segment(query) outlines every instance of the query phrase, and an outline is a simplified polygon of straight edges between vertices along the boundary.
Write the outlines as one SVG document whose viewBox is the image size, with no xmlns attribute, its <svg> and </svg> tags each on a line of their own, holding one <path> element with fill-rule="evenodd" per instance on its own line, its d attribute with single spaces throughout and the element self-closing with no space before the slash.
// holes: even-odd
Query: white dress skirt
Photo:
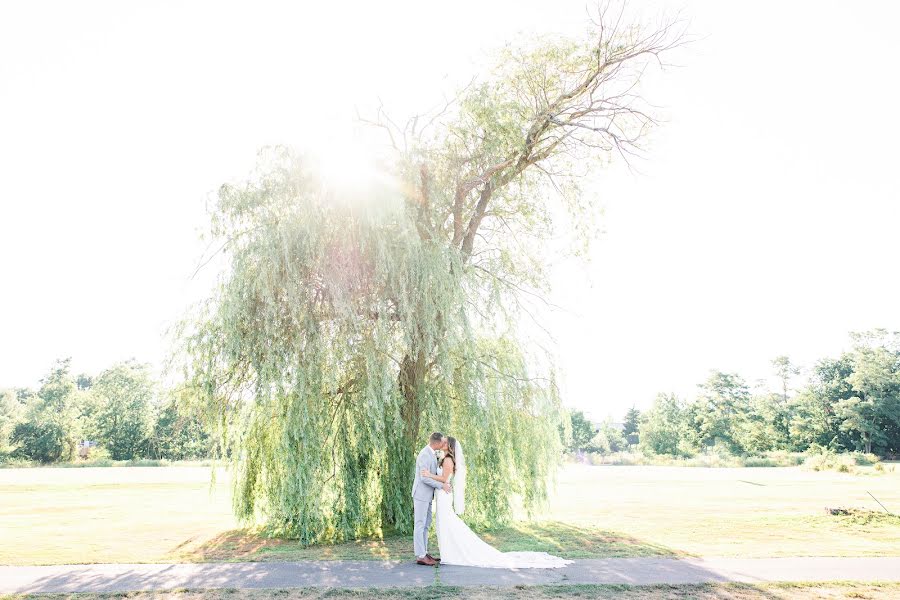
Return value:
<svg viewBox="0 0 900 600">
<path fill-rule="evenodd" d="M 441 564 L 493 568 L 523 569 L 528 568 L 558 568 L 566 566 L 572 562 L 543 552 L 502 552 L 491 546 L 478 537 L 460 518 L 453 509 L 453 495 L 440 489 L 436 493 L 436 530 L 441 559 Z"/>
</svg>

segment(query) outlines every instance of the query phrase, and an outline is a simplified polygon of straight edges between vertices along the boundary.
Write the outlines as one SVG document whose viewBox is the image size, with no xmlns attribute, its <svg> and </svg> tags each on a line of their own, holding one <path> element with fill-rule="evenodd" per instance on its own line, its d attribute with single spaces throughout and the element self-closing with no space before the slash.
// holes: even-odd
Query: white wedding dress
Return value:
<svg viewBox="0 0 900 600">
<path fill-rule="evenodd" d="M 480 539 L 460 518 L 453 509 L 453 494 L 439 489 L 435 492 L 436 500 L 436 528 L 441 564 L 493 568 L 558 568 L 566 566 L 572 562 L 543 552 L 501 552 Z"/>
</svg>

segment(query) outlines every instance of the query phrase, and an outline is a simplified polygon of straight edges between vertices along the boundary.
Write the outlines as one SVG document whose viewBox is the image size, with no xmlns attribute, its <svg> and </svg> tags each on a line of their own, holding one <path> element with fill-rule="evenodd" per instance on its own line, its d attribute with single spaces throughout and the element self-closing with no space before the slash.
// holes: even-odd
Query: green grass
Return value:
<svg viewBox="0 0 900 600">
<path fill-rule="evenodd" d="M 863 556 L 900 555 L 900 518 L 887 516 L 866 492 L 870 492 L 892 511 L 900 514 L 900 474 L 893 472 L 858 474 L 788 468 L 755 468 L 597 467 L 570 464 L 560 472 L 555 493 L 541 519 L 481 534 L 502 550 L 544 550 L 570 558 L 649 556 Z M 212 486 L 209 467 L 132 467 L 69 469 L 0 469 L 0 564 L 55 564 L 100 562 L 257 561 L 316 559 L 409 559 L 412 551 L 408 535 L 388 535 L 383 539 L 304 548 L 293 540 L 267 538 L 256 530 L 240 529 L 232 516 L 228 477 L 221 472 Z M 825 506 L 856 509 L 845 515 L 827 515 Z"/>
<path fill-rule="evenodd" d="M 437 599 L 510 600 L 572 598 L 639 600 L 667 600 L 680 599 L 717 600 L 811 600 L 825 598 L 837 600 L 852 599 L 889 600 L 900 596 L 900 584 L 827 582 L 829 583 L 751 584 L 726 583 L 720 584 L 632 586 L 624 585 L 582 585 L 491 587 L 468 587 L 430 586 L 422 588 L 360 589 L 315 589 L 311 588 L 242 590 L 226 589 L 221 590 L 111 593 L 87 594 L 43 594 L 0 596 L 0 600 L 114 600 L 126 598 L 140 600 L 217 600 L 243 598 L 250 600 L 353 600 L 362 599 L 385 600 L 428 600 Z"/>
<path fill-rule="evenodd" d="M 157 562 L 166 560 L 177 547 L 207 540 L 237 526 L 232 514 L 227 479 L 210 486 L 210 469 L 203 467 L 131 467 L 68 469 L 54 468 L 0 469 L 0 564 L 53 564 L 107 562 Z"/>
<path fill-rule="evenodd" d="M 560 489 L 570 492 L 557 494 L 551 502 L 550 513 L 557 520 L 578 526 L 599 526 L 685 553 L 700 556 L 871 556 L 900 554 L 900 527 L 892 520 L 864 524 L 844 516 L 827 515 L 824 507 L 844 507 L 881 511 L 867 490 L 896 513 L 900 511 L 900 476 L 896 473 L 865 476 L 826 471 L 816 472 L 795 468 L 726 468 L 714 469 L 662 467 L 572 467 L 560 475 Z"/>
</svg>

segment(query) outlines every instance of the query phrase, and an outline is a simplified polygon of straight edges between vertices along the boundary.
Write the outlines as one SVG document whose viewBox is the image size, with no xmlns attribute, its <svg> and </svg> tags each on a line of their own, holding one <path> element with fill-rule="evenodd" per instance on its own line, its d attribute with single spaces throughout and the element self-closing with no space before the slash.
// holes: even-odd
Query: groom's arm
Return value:
<svg viewBox="0 0 900 600">
<path fill-rule="evenodd" d="M 435 489 L 443 489 L 444 484 L 429 477 L 420 476 L 423 469 L 428 469 L 430 472 L 430 465 L 425 463 L 421 454 L 417 459 L 416 466 L 416 473 L 422 482 Z"/>
</svg>

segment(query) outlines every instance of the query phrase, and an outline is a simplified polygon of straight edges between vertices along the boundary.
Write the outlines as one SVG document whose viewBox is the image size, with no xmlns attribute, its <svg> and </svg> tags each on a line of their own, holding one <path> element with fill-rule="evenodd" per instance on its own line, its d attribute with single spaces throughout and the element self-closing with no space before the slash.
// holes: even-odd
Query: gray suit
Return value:
<svg viewBox="0 0 900 600">
<path fill-rule="evenodd" d="M 419 452 L 415 465 L 415 471 L 412 492 L 414 507 L 414 548 L 416 557 L 423 557 L 427 552 L 428 533 L 432 518 L 432 504 L 435 489 L 441 489 L 443 484 L 430 478 L 421 476 L 421 469 L 427 469 L 432 473 L 437 474 L 437 460 L 434 451 L 428 445 Z"/>
</svg>

